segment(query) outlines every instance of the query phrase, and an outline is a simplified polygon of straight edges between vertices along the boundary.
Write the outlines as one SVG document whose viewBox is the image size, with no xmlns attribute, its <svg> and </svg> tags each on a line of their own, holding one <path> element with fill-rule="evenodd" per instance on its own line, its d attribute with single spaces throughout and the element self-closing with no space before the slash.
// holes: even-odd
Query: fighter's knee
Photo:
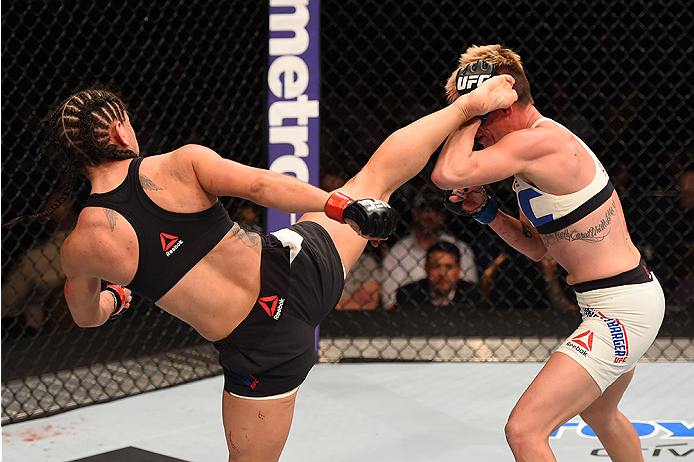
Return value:
<svg viewBox="0 0 694 462">
<path fill-rule="evenodd" d="M 509 418 L 504 428 L 505 438 L 510 447 L 515 451 L 521 448 L 525 441 L 529 439 L 528 431 L 522 424 L 522 422 L 512 414 Z"/>
<path fill-rule="evenodd" d="M 589 408 L 580 413 L 580 416 L 583 421 L 594 430 L 601 427 L 610 426 L 614 422 L 618 415 L 618 411 L 616 407 L 604 406 L 597 406 L 594 408 Z"/>
<path fill-rule="evenodd" d="M 522 419 L 512 414 L 504 427 L 504 431 L 507 443 L 512 450 L 514 454 L 523 454 L 528 450 L 537 447 L 547 441 L 549 436 L 544 434 L 538 429 L 530 425 Z"/>
</svg>

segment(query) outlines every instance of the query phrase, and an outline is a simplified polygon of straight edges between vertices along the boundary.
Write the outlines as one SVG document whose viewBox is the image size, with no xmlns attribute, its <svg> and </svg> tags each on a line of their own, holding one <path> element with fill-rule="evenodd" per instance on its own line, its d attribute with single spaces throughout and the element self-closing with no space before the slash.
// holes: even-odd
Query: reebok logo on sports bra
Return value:
<svg viewBox="0 0 694 462">
<path fill-rule="evenodd" d="M 184 242 L 177 237 L 163 232 L 160 233 L 160 237 L 162 248 L 166 255 L 168 257 L 180 247 Z"/>
</svg>

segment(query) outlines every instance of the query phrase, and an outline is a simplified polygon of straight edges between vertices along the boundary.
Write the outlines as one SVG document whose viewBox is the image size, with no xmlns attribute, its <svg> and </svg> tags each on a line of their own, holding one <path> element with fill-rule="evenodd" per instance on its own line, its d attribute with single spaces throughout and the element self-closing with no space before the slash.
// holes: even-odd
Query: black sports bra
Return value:
<svg viewBox="0 0 694 462">
<path fill-rule="evenodd" d="M 85 207 L 102 207 L 112 209 L 123 215 L 133 227 L 137 235 L 139 247 L 139 259 L 136 274 L 128 286 L 135 293 L 153 302 L 159 300 L 223 238 L 232 227 L 233 222 L 219 200 L 207 210 L 194 213 L 176 213 L 165 210 L 155 204 L 144 191 L 139 180 L 139 168 L 143 158 L 139 156 L 130 162 L 127 176 L 121 184 L 113 190 L 106 193 L 91 194 L 84 204 Z"/>
</svg>

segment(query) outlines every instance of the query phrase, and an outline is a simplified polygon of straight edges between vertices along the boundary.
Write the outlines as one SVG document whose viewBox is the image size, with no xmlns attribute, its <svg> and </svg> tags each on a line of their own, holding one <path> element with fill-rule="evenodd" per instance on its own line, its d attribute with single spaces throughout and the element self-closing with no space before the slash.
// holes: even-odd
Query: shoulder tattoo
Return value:
<svg viewBox="0 0 694 462">
<path fill-rule="evenodd" d="M 611 230 L 610 226 L 612 218 L 616 215 L 616 205 L 613 199 L 603 218 L 596 224 L 592 226 L 585 232 L 580 232 L 575 229 L 565 229 L 554 233 L 550 233 L 542 236 L 545 246 L 560 240 L 573 241 L 578 240 L 591 243 L 595 243 L 603 241 L 609 234 Z"/>
<path fill-rule="evenodd" d="M 140 182 L 144 190 L 148 190 L 159 191 L 164 189 L 162 188 L 157 185 L 150 179 L 144 175 L 140 173 L 139 178 Z"/>
<path fill-rule="evenodd" d="M 104 212 L 107 218 L 111 232 L 113 232 L 115 228 L 116 224 L 117 216 L 116 212 L 112 209 L 104 208 Z"/>
</svg>

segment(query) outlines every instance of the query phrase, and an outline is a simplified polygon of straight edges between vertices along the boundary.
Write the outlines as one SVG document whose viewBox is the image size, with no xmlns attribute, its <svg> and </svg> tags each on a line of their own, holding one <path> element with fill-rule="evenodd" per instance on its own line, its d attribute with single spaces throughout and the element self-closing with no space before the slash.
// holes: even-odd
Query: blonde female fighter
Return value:
<svg viewBox="0 0 694 462">
<path fill-rule="evenodd" d="M 449 136 L 432 174 L 432 180 L 443 189 L 454 190 L 447 198 L 450 208 L 473 216 L 478 222 L 487 225 L 512 247 L 538 262 L 548 252 L 568 273 L 567 280 L 574 288 L 584 321 L 549 360 L 518 401 L 506 424 L 506 438 L 517 461 L 555 461 L 548 443 L 549 434 L 578 413 L 592 428 L 614 462 L 642 461 L 640 440 L 632 425 L 618 409 L 618 404 L 633 375 L 636 363 L 654 341 L 664 316 L 664 297 L 660 285 L 631 241 L 620 201 L 602 164 L 586 144 L 562 125 L 545 117 L 536 109 L 519 55 L 501 45 L 471 46 L 460 58 L 459 67 L 447 81 L 447 94 L 452 102 L 495 74 L 514 76 L 518 101 L 511 106 L 464 123 Z M 514 178 L 513 186 L 520 206 L 520 218 L 514 218 L 500 210 L 497 202 L 486 194 L 482 185 L 510 178 Z M 473 151 L 475 138 L 485 149 Z"/>
</svg>

